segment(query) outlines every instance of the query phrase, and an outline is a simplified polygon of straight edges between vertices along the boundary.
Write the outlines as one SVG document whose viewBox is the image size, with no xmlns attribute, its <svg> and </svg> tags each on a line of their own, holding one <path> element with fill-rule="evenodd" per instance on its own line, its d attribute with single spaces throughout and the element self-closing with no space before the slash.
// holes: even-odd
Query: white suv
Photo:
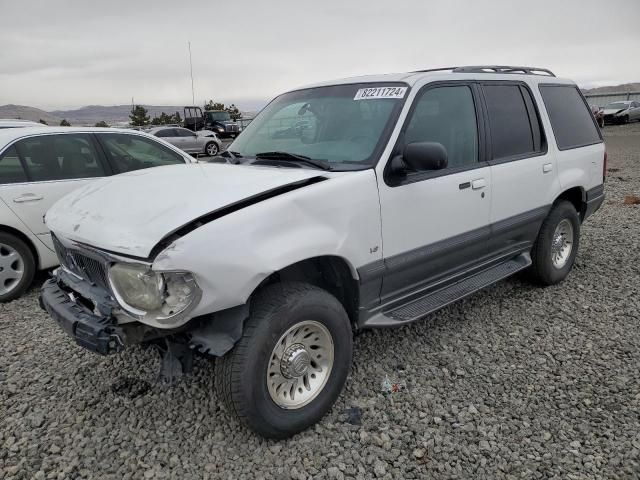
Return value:
<svg viewBox="0 0 640 480">
<path fill-rule="evenodd" d="M 577 85 L 538 68 L 490 66 L 453 68 L 339 80 L 284 93 L 269 104 L 215 163 L 160 168 L 96 182 L 62 199 L 46 214 L 62 265 L 41 290 L 42 305 L 80 345 L 100 354 L 115 353 L 134 343 L 156 343 L 163 351 L 164 375 L 189 370 L 192 350 L 216 357 L 216 384 L 228 407 L 260 435 L 282 439 L 315 423 L 326 413 L 341 392 L 352 361 L 352 333 L 361 328 L 402 326 L 523 269 L 540 285 L 556 284 L 568 275 L 577 253 L 581 223 L 601 205 L 604 197 L 605 148 L 597 126 Z"/>
</svg>

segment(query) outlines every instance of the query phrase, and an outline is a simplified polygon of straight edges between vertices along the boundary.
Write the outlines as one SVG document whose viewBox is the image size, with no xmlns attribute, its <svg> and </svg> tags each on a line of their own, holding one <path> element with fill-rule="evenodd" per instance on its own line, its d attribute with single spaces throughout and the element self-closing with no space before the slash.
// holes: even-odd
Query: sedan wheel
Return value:
<svg viewBox="0 0 640 480">
<path fill-rule="evenodd" d="M 6 302 L 16 299 L 24 293 L 32 282 L 35 273 L 36 265 L 32 251 L 23 240 L 10 233 L 0 232 L 0 302 Z"/>
<path fill-rule="evenodd" d="M 218 147 L 215 142 L 211 142 L 206 145 L 205 150 L 205 151 L 208 156 L 213 156 L 217 155 L 219 150 Z"/>
<path fill-rule="evenodd" d="M 0 297 L 8 294 L 18 287 L 25 273 L 25 264 L 22 257 L 15 248 L 8 244 L 0 243 Z"/>
</svg>

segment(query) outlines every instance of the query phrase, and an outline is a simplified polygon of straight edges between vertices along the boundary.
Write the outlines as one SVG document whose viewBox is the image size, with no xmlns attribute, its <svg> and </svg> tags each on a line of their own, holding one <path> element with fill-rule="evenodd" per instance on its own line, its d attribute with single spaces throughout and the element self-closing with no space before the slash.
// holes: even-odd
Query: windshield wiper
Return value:
<svg viewBox="0 0 640 480">
<path fill-rule="evenodd" d="M 255 159 L 283 160 L 281 161 L 294 161 L 307 164 L 323 170 L 332 170 L 331 165 L 325 161 L 311 158 L 306 156 L 280 151 L 271 151 L 269 152 L 262 152 L 255 155 Z"/>
</svg>

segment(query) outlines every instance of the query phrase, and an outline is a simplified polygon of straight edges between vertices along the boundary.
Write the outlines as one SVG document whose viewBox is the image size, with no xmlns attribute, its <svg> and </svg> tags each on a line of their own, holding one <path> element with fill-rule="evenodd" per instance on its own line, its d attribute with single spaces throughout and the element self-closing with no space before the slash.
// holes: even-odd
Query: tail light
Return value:
<svg viewBox="0 0 640 480">
<path fill-rule="evenodd" d="M 606 148 L 604 153 L 603 170 L 603 184 L 606 179 L 607 171 L 607 155 Z"/>
</svg>

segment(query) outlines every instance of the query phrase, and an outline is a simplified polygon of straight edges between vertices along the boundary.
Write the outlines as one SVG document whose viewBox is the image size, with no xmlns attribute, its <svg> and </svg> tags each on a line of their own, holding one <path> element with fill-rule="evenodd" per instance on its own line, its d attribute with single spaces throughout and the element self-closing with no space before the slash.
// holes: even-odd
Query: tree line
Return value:
<svg viewBox="0 0 640 480">
<path fill-rule="evenodd" d="M 174 114 L 168 114 L 161 112 L 160 116 L 155 116 L 151 119 L 146 108 L 141 105 L 135 105 L 132 109 L 130 116 L 130 126 L 139 126 L 177 124 L 182 124 L 182 118 L 177 110 Z M 232 120 L 237 120 L 241 118 L 241 113 L 237 106 L 233 104 L 227 106 L 223 103 L 210 100 L 204 103 L 203 111 L 225 111 L 229 113 Z"/>
<path fill-rule="evenodd" d="M 180 114 L 177 110 L 174 114 L 168 114 L 163 112 L 158 116 L 154 116 L 152 120 L 146 108 L 141 105 L 134 105 L 129 116 L 130 122 L 130 126 L 136 126 L 140 127 L 149 125 L 156 126 L 174 124 L 182 124 L 182 119 Z M 222 103 L 209 100 L 205 102 L 203 111 L 225 111 L 229 113 L 232 120 L 236 121 L 243 116 L 237 106 L 233 104 L 226 106 Z M 105 121 L 100 121 L 95 124 L 96 127 L 110 127 Z M 66 119 L 62 119 L 59 126 L 72 126 Z M 44 120 L 40 118 L 39 122 L 48 126 L 48 123 Z"/>
</svg>

